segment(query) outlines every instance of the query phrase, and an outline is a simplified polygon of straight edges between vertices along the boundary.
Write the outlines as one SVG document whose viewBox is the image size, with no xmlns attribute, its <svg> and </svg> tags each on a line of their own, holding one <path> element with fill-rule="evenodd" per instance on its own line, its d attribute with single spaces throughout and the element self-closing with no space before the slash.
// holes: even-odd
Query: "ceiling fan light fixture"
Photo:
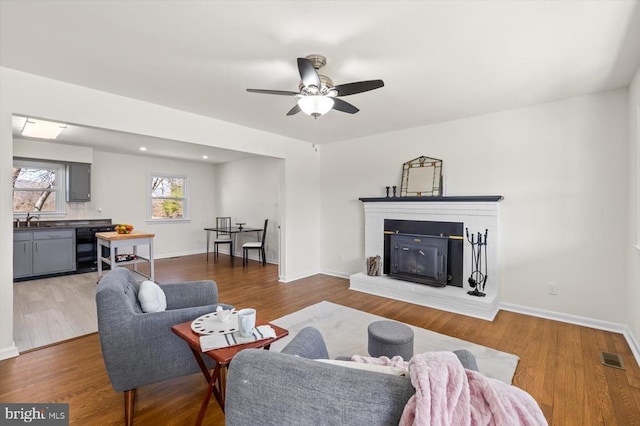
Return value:
<svg viewBox="0 0 640 426">
<path fill-rule="evenodd" d="M 298 103 L 301 110 L 306 114 L 315 118 L 325 114 L 333 108 L 334 104 L 334 100 L 330 97 L 326 96 L 315 95 L 313 96 L 304 96 L 299 98 Z"/>
<path fill-rule="evenodd" d="M 326 57 L 319 55 L 311 55 L 304 58 L 297 57 L 298 70 L 301 78 L 298 88 L 299 92 L 281 90 L 245 89 L 249 92 L 274 95 L 293 96 L 298 98 L 297 104 L 287 112 L 286 116 L 293 116 L 301 111 L 315 118 L 325 114 L 332 109 L 345 113 L 352 114 L 358 113 L 359 109 L 348 102 L 344 101 L 341 97 L 366 92 L 383 87 L 385 83 L 381 80 L 358 81 L 334 86 L 330 78 L 317 72 L 320 68 L 326 64 Z"/>
</svg>

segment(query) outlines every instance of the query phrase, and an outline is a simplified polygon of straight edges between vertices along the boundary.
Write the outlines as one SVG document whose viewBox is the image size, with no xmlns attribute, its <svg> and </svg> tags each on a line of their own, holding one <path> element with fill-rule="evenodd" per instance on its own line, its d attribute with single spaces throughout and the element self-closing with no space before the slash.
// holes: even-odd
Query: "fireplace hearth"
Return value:
<svg viewBox="0 0 640 426">
<path fill-rule="evenodd" d="M 350 289 L 362 292 L 471 316 L 492 321 L 499 309 L 499 297 L 501 263 L 498 253 L 498 205 L 503 198 L 500 196 L 448 196 L 444 197 L 410 197 L 360 198 L 364 208 L 364 258 L 383 254 L 383 274 L 379 276 L 369 276 L 364 271 L 365 263 L 363 258 L 363 271 L 350 275 Z M 451 281 L 447 285 L 438 287 L 391 277 L 389 272 L 390 258 L 389 243 L 391 234 L 404 234 L 431 235 L 439 237 L 441 233 L 448 238 L 447 279 L 451 274 Z M 466 279 L 471 275 L 471 249 L 467 246 L 463 253 L 463 246 L 467 244 L 463 236 L 465 227 L 472 233 L 489 231 L 495 243 L 487 246 L 488 261 L 487 268 L 489 279 L 486 290 L 486 297 L 472 297 L 466 293 L 471 289 Z M 458 224 L 458 228 L 448 231 L 418 230 L 389 226 L 388 220 L 396 221 L 396 225 L 402 226 L 408 223 L 433 222 Z M 456 248 L 459 248 L 459 261 L 455 259 Z M 456 268 L 448 268 L 452 265 L 461 265 L 459 272 Z"/>
</svg>

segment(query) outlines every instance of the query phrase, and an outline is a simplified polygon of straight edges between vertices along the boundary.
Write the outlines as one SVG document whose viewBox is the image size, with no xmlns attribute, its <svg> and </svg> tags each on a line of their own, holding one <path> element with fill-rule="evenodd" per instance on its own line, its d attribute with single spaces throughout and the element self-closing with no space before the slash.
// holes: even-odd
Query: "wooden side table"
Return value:
<svg viewBox="0 0 640 426">
<path fill-rule="evenodd" d="M 272 327 L 276 333 L 276 337 L 243 344 L 226 347 L 203 352 L 201 351 L 199 339 L 201 335 L 192 331 L 191 326 L 191 321 L 172 326 L 171 329 L 176 335 L 187 342 L 208 384 L 207 392 L 201 406 L 196 423 L 197 426 L 201 425 L 212 394 L 213 394 L 224 413 L 224 407 L 225 393 L 227 369 L 234 356 L 242 350 L 250 348 L 258 349 L 261 348 L 269 350 L 270 344 L 290 334 L 287 330 L 269 323 L 256 323 L 256 326 L 261 325 L 268 325 Z M 208 356 L 215 361 L 215 366 L 211 374 L 204 361 L 204 356 Z"/>
<path fill-rule="evenodd" d="M 112 269 L 119 266 L 133 265 L 133 272 L 153 281 L 154 281 L 154 272 L 153 239 L 156 234 L 133 231 L 129 234 L 120 234 L 116 232 L 104 232 L 96 233 L 97 245 L 96 245 L 98 264 L 98 279 L 102 278 L 102 262 L 109 264 Z M 115 262 L 119 247 L 127 247 L 132 246 L 135 259 L 119 262 Z M 149 249 L 149 259 L 137 256 L 137 247 L 141 245 L 148 245 Z M 148 275 L 138 271 L 137 265 L 144 262 L 150 264 L 150 274 Z M 110 251 L 110 257 L 106 257 L 102 256 L 102 247 L 108 247 Z"/>
</svg>

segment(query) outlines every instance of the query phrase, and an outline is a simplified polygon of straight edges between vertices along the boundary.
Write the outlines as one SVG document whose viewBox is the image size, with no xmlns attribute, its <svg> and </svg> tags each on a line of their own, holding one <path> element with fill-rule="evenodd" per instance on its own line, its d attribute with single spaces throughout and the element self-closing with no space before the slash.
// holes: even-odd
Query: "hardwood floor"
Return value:
<svg viewBox="0 0 640 426">
<path fill-rule="evenodd" d="M 514 384 L 530 393 L 538 401 L 550 425 L 640 425 L 640 369 L 622 335 L 509 312 L 501 311 L 493 322 L 489 322 L 348 290 L 348 280 L 322 275 L 318 275 L 287 284 L 278 283 L 276 265 L 262 266 L 252 260 L 248 268 L 230 267 L 228 257 L 221 255 L 218 261 L 206 263 L 204 255 L 187 256 L 156 261 L 156 279 L 160 282 L 174 282 L 199 279 L 212 279 L 217 282 L 221 301 L 240 307 L 255 307 L 261 319 L 271 320 L 324 300 L 348 306 L 518 355 L 521 359 L 514 378 Z M 66 402 L 70 404 L 70 423 L 80 425 L 123 424 L 123 396 L 112 389 L 103 364 L 98 338 L 96 333 L 0 361 L 0 402 Z M 147 386 L 138 390 L 135 418 L 136 425 L 181 425 L 194 423 L 205 391 L 205 384 L 200 373 L 190 376 Z M 598 354 L 602 351 L 617 353 L 623 358 L 627 370 L 621 370 L 601 365 Z M 224 417 L 216 403 L 211 402 L 205 418 L 205 424 L 224 425 Z"/>
</svg>

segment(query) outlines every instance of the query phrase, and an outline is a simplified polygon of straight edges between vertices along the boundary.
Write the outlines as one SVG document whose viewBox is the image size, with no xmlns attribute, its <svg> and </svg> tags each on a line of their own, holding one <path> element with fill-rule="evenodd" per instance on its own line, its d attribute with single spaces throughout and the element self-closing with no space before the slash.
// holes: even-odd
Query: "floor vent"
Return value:
<svg viewBox="0 0 640 426">
<path fill-rule="evenodd" d="M 623 361 L 618 354 L 616 354 L 605 352 L 601 352 L 600 355 L 601 363 L 607 366 L 618 368 L 623 370 L 625 369 Z"/>
</svg>

